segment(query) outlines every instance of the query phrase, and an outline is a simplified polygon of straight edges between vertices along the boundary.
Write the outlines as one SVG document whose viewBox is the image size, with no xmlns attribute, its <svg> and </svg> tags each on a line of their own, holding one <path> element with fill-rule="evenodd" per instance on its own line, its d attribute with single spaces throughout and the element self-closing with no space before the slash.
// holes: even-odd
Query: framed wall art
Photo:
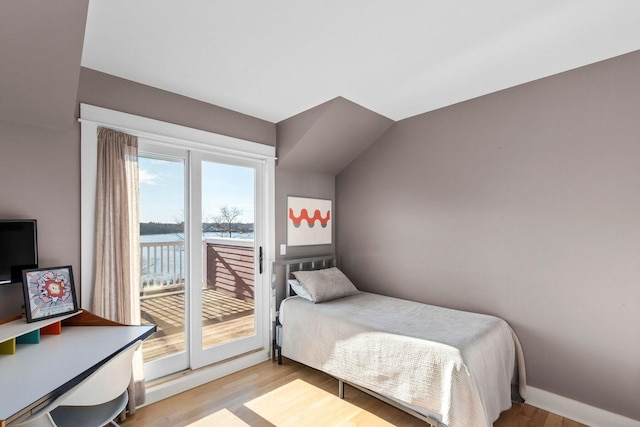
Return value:
<svg viewBox="0 0 640 427">
<path fill-rule="evenodd" d="M 23 278 L 23 287 L 25 303 L 25 309 L 27 321 L 29 323 L 71 313 L 78 311 L 77 301 L 71 265 L 57 267 L 23 270 L 22 274 Z"/>
<path fill-rule="evenodd" d="M 332 244 L 332 224 L 333 220 L 331 200 L 287 196 L 287 246 L 319 245 Z"/>
</svg>

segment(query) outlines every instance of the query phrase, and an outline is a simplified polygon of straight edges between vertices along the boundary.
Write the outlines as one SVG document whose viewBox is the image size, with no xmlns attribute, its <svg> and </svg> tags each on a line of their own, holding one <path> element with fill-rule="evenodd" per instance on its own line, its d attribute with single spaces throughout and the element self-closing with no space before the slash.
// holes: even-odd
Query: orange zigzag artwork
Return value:
<svg viewBox="0 0 640 427">
<path fill-rule="evenodd" d="M 314 227 L 316 221 L 319 221 L 321 226 L 325 229 L 330 219 L 330 210 L 327 211 L 326 217 L 322 217 L 320 210 L 316 209 L 314 213 L 313 217 L 309 217 L 307 209 L 302 208 L 299 216 L 295 216 L 293 209 L 289 207 L 289 218 L 293 223 L 294 227 L 299 228 L 303 220 L 306 220 L 310 228 Z"/>
</svg>

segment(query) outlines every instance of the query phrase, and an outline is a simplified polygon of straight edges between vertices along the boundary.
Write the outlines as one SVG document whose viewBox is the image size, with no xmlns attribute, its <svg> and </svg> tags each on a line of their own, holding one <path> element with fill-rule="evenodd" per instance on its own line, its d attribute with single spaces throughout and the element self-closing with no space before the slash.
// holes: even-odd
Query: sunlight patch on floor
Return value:
<svg viewBox="0 0 640 427">
<path fill-rule="evenodd" d="M 207 427 L 214 426 L 237 427 L 251 427 L 227 409 L 222 409 L 207 416 L 187 425 L 187 427 Z"/>
<path fill-rule="evenodd" d="M 338 426 L 355 425 L 380 426 L 394 426 L 386 421 L 320 388 L 314 386 L 300 379 L 297 379 L 246 403 L 245 406 L 261 417 L 277 427 L 308 425 L 334 425 Z"/>
</svg>

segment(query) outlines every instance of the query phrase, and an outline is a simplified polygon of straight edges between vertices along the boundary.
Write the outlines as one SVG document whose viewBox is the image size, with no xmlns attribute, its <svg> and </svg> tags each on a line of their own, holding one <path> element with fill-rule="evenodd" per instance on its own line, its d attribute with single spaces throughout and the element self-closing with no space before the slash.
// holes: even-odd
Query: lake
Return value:
<svg viewBox="0 0 640 427">
<path fill-rule="evenodd" d="M 158 284 L 167 283 L 174 277 L 184 278 L 185 258 L 185 253 L 183 247 L 176 248 L 172 246 L 167 247 L 163 250 L 153 251 L 148 251 L 142 248 L 141 253 L 141 278 L 142 284 L 146 286 L 154 283 Z M 179 242 L 184 242 L 184 233 L 170 233 L 168 234 L 153 234 L 140 236 L 140 243 Z M 253 233 L 233 233 L 231 238 L 253 239 Z M 204 237 L 221 238 L 220 234 L 213 232 L 204 233 Z M 163 254 L 162 259 L 158 258 Z"/>
<path fill-rule="evenodd" d="M 184 233 L 170 233 L 168 234 L 156 234 L 144 235 L 140 236 L 140 242 L 143 243 L 170 242 L 184 241 Z M 253 233 L 232 233 L 232 238 L 253 239 Z M 229 237 L 227 236 L 221 236 L 217 233 L 213 232 L 204 233 L 204 237 L 220 238 L 221 237 Z"/>
</svg>

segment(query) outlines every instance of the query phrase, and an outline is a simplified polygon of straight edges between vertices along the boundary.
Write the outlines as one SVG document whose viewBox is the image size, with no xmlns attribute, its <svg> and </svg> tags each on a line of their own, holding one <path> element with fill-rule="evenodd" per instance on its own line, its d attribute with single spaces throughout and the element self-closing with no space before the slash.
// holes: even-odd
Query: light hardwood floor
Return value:
<svg viewBox="0 0 640 427">
<path fill-rule="evenodd" d="M 203 427 L 208 426 L 237 427 L 256 426 L 260 427 L 355 426 L 418 426 L 423 427 L 427 424 L 393 407 L 346 385 L 344 401 L 337 397 L 338 381 L 327 375 L 284 358 L 283 366 L 270 362 L 260 364 L 140 409 L 123 423 L 123 427 L 155 426 L 162 427 Z M 584 427 L 583 425 L 525 404 L 520 405 L 514 404 L 511 409 L 503 413 L 493 427 L 519 426 L 538 427 Z"/>
</svg>

